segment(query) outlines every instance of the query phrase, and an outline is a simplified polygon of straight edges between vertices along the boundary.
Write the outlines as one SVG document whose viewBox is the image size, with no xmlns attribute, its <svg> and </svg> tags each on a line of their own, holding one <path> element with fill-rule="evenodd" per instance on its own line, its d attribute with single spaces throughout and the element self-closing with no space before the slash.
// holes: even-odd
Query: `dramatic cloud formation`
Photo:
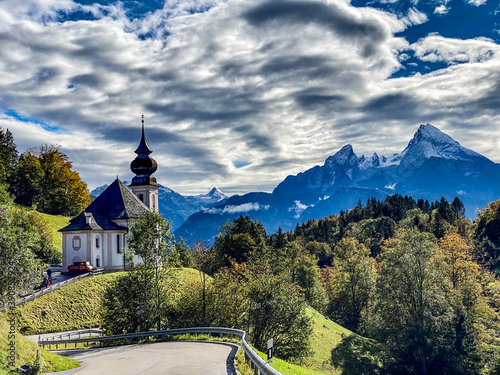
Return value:
<svg viewBox="0 0 500 375">
<path fill-rule="evenodd" d="M 46 143 L 58 143 L 74 162 L 74 166 L 91 188 L 112 181 L 117 174 L 122 179 L 130 179 L 129 165 L 140 137 L 140 117 L 144 112 L 148 139 L 160 168 L 156 174 L 159 182 L 179 192 L 193 195 L 216 185 L 228 194 L 271 190 L 287 176 L 318 164 L 349 142 L 359 154 L 390 154 L 401 151 L 421 123 L 431 123 L 464 145 L 500 163 L 500 144 L 496 135 L 500 124 L 500 45 L 493 14 L 499 11 L 498 2 L 479 0 L 436 0 L 427 4 L 411 1 L 376 1 L 367 6 L 366 2 L 342 0 L 176 0 L 135 2 L 51 0 L 5 0 L 0 5 L 0 126 L 12 130 L 20 151 Z M 466 24 L 466 11 L 484 15 L 479 24 Z"/>
</svg>

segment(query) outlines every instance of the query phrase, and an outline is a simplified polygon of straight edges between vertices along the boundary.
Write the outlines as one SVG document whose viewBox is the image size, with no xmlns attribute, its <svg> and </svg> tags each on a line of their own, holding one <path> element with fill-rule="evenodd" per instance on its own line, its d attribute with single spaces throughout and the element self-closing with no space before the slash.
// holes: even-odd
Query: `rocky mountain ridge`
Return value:
<svg viewBox="0 0 500 375">
<path fill-rule="evenodd" d="M 500 194 L 500 165 L 473 151 L 462 146 L 455 140 L 432 125 L 421 125 L 403 151 L 388 157 L 374 154 L 370 157 L 356 155 L 351 145 L 346 145 L 333 155 L 327 158 L 322 166 L 317 166 L 293 176 L 289 176 L 275 188 L 272 193 L 253 193 L 231 197 L 223 204 L 214 206 L 207 210 L 193 214 L 175 233 L 191 241 L 198 239 L 213 239 L 221 225 L 228 220 L 233 220 L 240 215 L 246 215 L 255 220 L 259 220 L 270 234 L 280 227 L 284 230 L 293 229 L 297 223 L 301 223 L 310 219 L 318 219 L 354 207 L 360 198 L 363 203 L 371 197 L 383 200 L 389 194 L 398 193 L 431 201 L 438 200 L 443 196 L 451 201 L 456 195 L 465 203 L 467 216 L 473 218 L 477 209 L 498 198 Z"/>
</svg>

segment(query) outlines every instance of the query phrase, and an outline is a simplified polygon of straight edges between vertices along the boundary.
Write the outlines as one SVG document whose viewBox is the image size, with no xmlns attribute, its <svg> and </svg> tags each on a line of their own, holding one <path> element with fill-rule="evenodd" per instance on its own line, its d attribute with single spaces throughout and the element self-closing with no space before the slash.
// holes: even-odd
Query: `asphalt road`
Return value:
<svg viewBox="0 0 500 375">
<path fill-rule="evenodd" d="M 238 349 L 238 345 L 225 343 L 197 341 L 171 341 L 164 342 L 82 350 L 68 350 L 55 352 L 61 355 L 72 358 L 80 363 L 81 367 L 61 372 L 53 373 L 59 375 L 67 375 L 71 374 L 84 375 L 115 374 L 126 375 L 146 374 L 151 375 L 167 374 L 172 375 L 236 375 L 234 364 L 234 358 Z"/>
</svg>

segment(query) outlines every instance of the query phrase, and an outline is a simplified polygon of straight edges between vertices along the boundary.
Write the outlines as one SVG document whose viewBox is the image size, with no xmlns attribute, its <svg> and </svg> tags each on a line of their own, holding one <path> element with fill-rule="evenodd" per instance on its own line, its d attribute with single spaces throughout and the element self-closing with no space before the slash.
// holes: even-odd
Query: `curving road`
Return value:
<svg viewBox="0 0 500 375">
<path fill-rule="evenodd" d="M 236 375 L 234 364 L 234 357 L 238 349 L 238 345 L 226 343 L 198 341 L 171 341 L 167 342 L 151 343 L 83 350 L 73 350 L 57 351 L 58 354 L 74 359 L 80 363 L 81 367 L 61 372 L 53 373 L 59 375 L 68 374 L 87 375 L 109 374 L 132 375 L 140 374 L 157 375 L 163 374 L 174 375 Z"/>
</svg>

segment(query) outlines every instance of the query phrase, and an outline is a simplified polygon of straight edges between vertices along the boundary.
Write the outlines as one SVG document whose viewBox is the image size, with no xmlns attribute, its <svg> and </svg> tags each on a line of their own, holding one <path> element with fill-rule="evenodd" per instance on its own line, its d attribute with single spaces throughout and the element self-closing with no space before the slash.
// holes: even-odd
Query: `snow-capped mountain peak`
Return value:
<svg viewBox="0 0 500 375">
<path fill-rule="evenodd" d="M 401 158 L 400 167 L 407 168 L 411 166 L 412 169 L 421 165 L 427 160 L 433 157 L 454 160 L 466 160 L 483 156 L 471 150 L 461 146 L 458 142 L 432 125 L 428 124 L 426 125 L 421 125 L 408 145 L 401 154 Z"/>
<path fill-rule="evenodd" d="M 338 166 L 349 165 L 353 165 L 358 164 L 358 158 L 355 154 L 351 145 L 349 143 L 343 147 L 335 154 L 327 158 L 325 162 L 325 167 L 329 167 L 334 168 Z"/>
<path fill-rule="evenodd" d="M 207 201 L 216 202 L 229 198 L 217 188 L 213 187 L 210 191 L 209 193 L 205 194 L 197 195 L 196 197 L 201 201 Z"/>
</svg>

